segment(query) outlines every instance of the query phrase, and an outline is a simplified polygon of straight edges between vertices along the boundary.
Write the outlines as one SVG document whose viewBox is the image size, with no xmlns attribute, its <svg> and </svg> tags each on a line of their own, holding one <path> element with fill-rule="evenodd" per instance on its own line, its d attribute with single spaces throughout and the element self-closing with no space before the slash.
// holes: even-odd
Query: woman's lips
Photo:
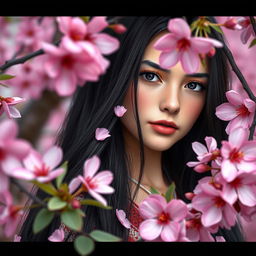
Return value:
<svg viewBox="0 0 256 256">
<path fill-rule="evenodd" d="M 157 132 L 162 134 L 169 135 L 175 133 L 175 132 L 178 128 L 175 123 L 171 122 L 170 122 L 163 120 L 164 121 L 150 122 L 151 127 Z"/>
</svg>

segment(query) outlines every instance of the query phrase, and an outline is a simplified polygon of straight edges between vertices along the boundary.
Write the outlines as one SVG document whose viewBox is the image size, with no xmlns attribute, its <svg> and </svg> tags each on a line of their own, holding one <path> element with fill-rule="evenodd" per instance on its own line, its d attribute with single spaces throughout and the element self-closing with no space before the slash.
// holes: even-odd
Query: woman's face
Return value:
<svg viewBox="0 0 256 256">
<path fill-rule="evenodd" d="M 145 51 L 140 69 L 140 73 L 138 83 L 137 97 L 138 103 L 138 110 L 144 145 L 150 149 L 158 151 L 163 151 L 168 149 L 188 133 L 201 113 L 205 102 L 205 89 L 207 85 L 207 79 L 208 75 L 207 70 L 202 64 L 196 74 L 186 74 L 183 70 L 179 62 L 173 67 L 167 70 L 163 69 L 159 66 L 159 58 L 160 52 L 152 47 L 155 42 L 163 33 L 155 37 L 147 47 Z M 121 119 L 124 129 L 124 136 L 130 139 L 134 138 L 138 140 L 137 124 L 135 118 L 135 112 L 133 96 L 134 92 L 133 86 L 131 85 L 125 97 L 123 104 L 126 107 L 127 111 Z"/>
</svg>

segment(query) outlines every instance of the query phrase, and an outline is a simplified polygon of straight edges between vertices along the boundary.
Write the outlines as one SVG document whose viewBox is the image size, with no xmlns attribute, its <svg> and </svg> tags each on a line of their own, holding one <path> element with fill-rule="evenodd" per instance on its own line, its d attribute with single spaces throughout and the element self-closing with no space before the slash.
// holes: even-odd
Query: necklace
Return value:
<svg viewBox="0 0 256 256">
<path fill-rule="evenodd" d="M 132 178 L 133 177 L 129 177 L 131 181 L 133 181 L 136 185 L 140 185 L 138 186 L 147 193 L 150 194 L 152 194 L 150 190 L 147 189 L 144 185 L 140 184 L 137 180 Z"/>
</svg>

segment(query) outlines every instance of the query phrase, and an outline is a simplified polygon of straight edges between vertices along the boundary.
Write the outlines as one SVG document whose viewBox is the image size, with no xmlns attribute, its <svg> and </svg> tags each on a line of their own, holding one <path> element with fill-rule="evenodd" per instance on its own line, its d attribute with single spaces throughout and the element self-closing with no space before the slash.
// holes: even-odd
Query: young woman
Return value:
<svg viewBox="0 0 256 256">
<path fill-rule="evenodd" d="M 153 48 L 153 43 L 167 32 L 167 25 L 170 17 L 125 17 L 119 22 L 126 26 L 127 32 L 120 36 L 120 49 L 114 54 L 109 57 L 111 64 L 106 74 L 96 83 L 88 83 L 83 87 L 78 89 L 75 95 L 69 112 L 59 137 L 58 143 L 64 151 L 64 161 L 68 161 L 69 169 L 64 181 L 69 182 L 75 177 L 82 173 L 84 161 L 96 154 L 101 160 L 100 170 L 112 170 L 114 179 L 111 185 L 116 191 L 112 194 L 103 196 L 113 210 L 107 210 L 95 207 L 88 207 L 83 209 L 86 214 L 84 225 L 84 231 L 89 232 L 95 228 L 106 231 L 130 241 L 136 240 L 136 233 L 140 220 L 137 210 L 138 204 L 149 195 L 150 186 L 164 193 L 171 182 L 175 181 L 177 198 L 187 201 L 184 195 L 188 192 L 192 192 L 197 182 L 202 176 L 188 167 L 186 163 L 196 158 L 192 148 L 191 143 L 195 141 L 203 142 L 206 136 L 213 136 L 220 143 L 226 136 L 224 123 L 215 116 L 215 108 L 225 101 L 225 93 L 228 89 L 228 79 L 226 59 L 221 49 L 216 49 L 215 55 L 207 60 L 207 66 L 201 65 L 196 74 L 186 74 L 179 63 L 169 69 L 162 69 L 159 64 L 159 51 Z M 35 236 L 32 231 L 32 225 L 37 209 L 32 209 L 21 230 L 22 241 L 44 241 L 61 225 L 60 221 L 57 217 L 49 227 Z M 230 230 L 220 230 L 218 234 L 223 236 L 228 241 L 242 241 L 242 236 L 238 224 Z M 123 209 L 133 224 L 133 229 L 129 231 L 121 225 L 116 216 L 116 209 Z M 95 136 L 95 130 L 99 127 L 107 128 L 112 136 L 102 141 L 96 141 Z M 113 110 L 118 104 L 126 107 L 127 111 L 121 119 L 115 115 Z M 37 196 L 44 198 L 44 194 L 39 190 Z M 193 21 L 193 17 L 187 17 L 188 24 Z M 173 128 L 165 127 L 167 124 Z M 69 234 L 66 239 L 70 240 Z"/>
</svg>

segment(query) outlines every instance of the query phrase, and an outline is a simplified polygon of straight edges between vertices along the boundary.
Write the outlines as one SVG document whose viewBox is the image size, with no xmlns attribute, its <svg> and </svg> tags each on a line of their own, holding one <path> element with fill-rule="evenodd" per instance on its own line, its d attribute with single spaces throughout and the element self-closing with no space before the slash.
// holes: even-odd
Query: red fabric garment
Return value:
<svg viewBox="0 0 256 256">
<path fill-rule="evenodd" d="M 132 206 L 130 216 L 131 227 L 129 231 L 128 243 L 129 242 L 135 242 L 140 238 L 139 235 L 139 226 L 140 224 L 143 220 L 144 219 L 140 216 L 139 209 L 138 205 L 134 202 L 133 201 Z"/>
</svg>

